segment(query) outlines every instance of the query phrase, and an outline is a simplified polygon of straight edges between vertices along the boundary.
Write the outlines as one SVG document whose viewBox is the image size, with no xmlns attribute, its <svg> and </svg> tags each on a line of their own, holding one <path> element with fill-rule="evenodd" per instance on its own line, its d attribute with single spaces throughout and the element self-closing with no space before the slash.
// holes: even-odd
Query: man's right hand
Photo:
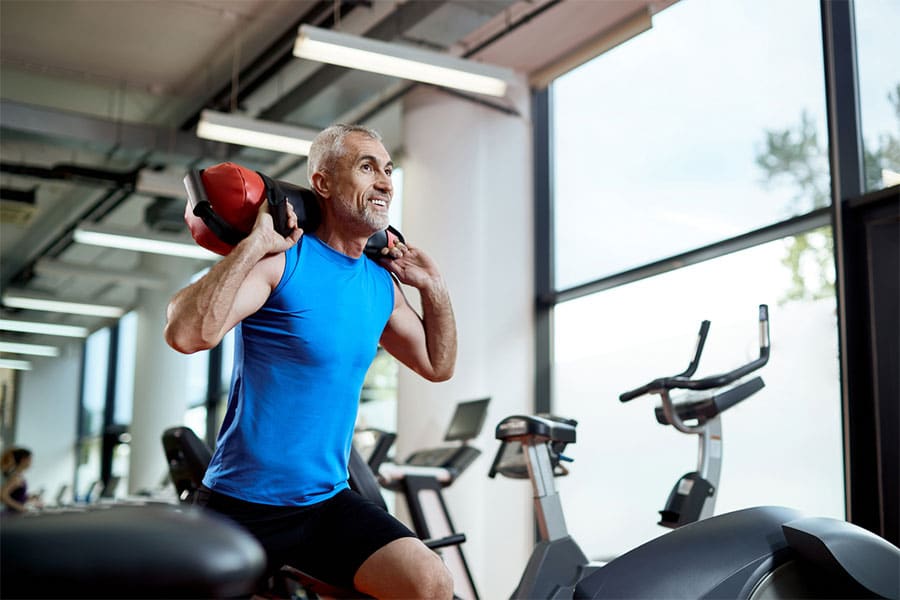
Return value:
<svg viewBox="0 0 900 600">
<path fill-rule="evenodd" d="M 268 202 L 263 202 L 260 206 L 250 237 L 255 239 L 265 251 L 266 256 L 283 252 L 294 246 L 303 234 L 303 230 L 297 227 L 298 219 L 291 203 L 286 202 L 288 225 L 291 230 L 290 236 L 282 237 L 274 228 L 274 221 L 269 211 Z"/>
</svg>

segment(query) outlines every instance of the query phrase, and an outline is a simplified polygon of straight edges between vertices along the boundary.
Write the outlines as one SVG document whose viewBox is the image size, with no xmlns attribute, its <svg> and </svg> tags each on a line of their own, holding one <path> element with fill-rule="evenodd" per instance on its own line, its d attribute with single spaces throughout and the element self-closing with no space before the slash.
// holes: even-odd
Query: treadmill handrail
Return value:
<svg viewBox="0 0 900 600">
<path fill-rule="evenodd" d="M 729 372 L 698 379 L 692 379 L 688 376 L 680 375 L 655 379 L 647 384 L 621 394 L 619 398 L 621 402 L 626 402 L 645 394 L 674 389 L 706 390 L 725 386 L 750 373 L 757 370 L 766 364 L 769 358 L 770 348 L 768 311 L 767 304 L 759 305 L 759 322 L 760 348 L 758 358 Z M 692 364 L 693 366 L 699 359 L 699 350 Z"/>
<path fill-rule="evenodd" d="M 430 467 L 390 463 L 385 462 L 380 465 L 378 475 L 386 482 L 390 483 L 403 480 L 406 476 L 420 476 L 431 477 L 440 482 L 448 482 L 454 479 L 454 476 L 450 469 L 442 467 Z"/>
</svg>

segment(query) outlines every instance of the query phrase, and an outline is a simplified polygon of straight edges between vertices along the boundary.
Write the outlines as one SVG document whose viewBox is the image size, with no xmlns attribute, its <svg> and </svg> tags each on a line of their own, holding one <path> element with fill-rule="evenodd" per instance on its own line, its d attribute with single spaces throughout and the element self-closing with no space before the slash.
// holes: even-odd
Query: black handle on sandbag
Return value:
<svg viewBox="0 0 900 600">
<path fill-rule="evenodd" d="M 288 227 L 287 205 L 290 201 L 298 220 L 298 226 L 305 231 L 314 231 L 321 222 L 321 216 L 317 198 L 313 191 L 283 181 L 275 180 L 260 172 L 256 172 L 263 180 L 270 212 L 272 216 L 275 230 L 282 236 L 287 237 L 292 233 L 292 229 Z"/>
</svg>

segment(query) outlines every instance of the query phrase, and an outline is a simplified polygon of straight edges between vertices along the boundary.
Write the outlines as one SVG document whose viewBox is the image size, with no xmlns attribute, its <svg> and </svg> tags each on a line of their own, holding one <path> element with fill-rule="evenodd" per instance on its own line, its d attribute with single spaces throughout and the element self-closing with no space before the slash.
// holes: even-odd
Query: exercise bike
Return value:
<svg viewBox="0 0 900 600">
<path fill-rule="evenodd" d="M 499 474 L 512 478 L 530 479 L 534 496 L 534 512 L 538 535 L 538 540 L 517 586 L 511 597 L 515 599 L 572 598 L 577 582 L 600 568 L 600 564 L 591 562 L 568 531 L 559 494 L 555 485 L 555 477 L 568 474 L 568 470 L 562 463 L 570 460 L 563 453 L 567 445 L 575 442 L 577 421 L 548 414 L 534 415 L 516 415 L 505 418 L 496 427 L 495 436 L 501 443 L 488 474 L 492 478 Z"/>
<path fill-rule="evenodd" d="M 765 382 L 758 376 L 720 392 L 706 393 L 674 403 L 665 384 L 660 386 L 657 381 L 620 395 L 620 401 L 624 403 L 650 392 L 660 394 L 662 401 L 655 409 L 655 418 L 660 425 L 670 425 L 681 433 L 698 436 L 697 469 L 681 476 L 674 485 L 660 514 L 659 525 L 673 529 L 712 516 L 714 512 L 721 472 L 723 439 L 721 414 L 764 388 Z M 694 355 L 686 369 L 672 378 L 687 386 L 697 386 L 697 380 L 688 383 L 698 368 L 711 322 L 705 319 L 701 324 Z M 768 319 L 766 314 L 760 317 L 761 337 L 759 357 L 741 369 L 738 378 L 759 369 L 767 363 L 769 358 Z M 729 384 L 732 373 L 721 376 L 719 381 L 710 381 L 717 389 Z M 759 309 L 768 313 L 764 306 Z"/>
<path fill-rule="evenodd" d="M 574 442 L 577 423 L 557 417 L 515 415 L 502 420 L 496 429 L 496 438 L 502 441 L 501 452 L 512 443 L 519 444 L 527 475 L 534 487 L 535 513 L 540 537 L 512 598 L 753 598 L 900 598 L 900 549 L 864 529 L 837 519 L 809 517 L 794 509 L 772 506 L 749 508 L 711 517 L 701 509 L 696 520 L 646 543 L 604 565 L 591 565 L 567 531 L 553 477 L 560 471 L 565 445 Z M 667 422 L 696 434 L 702 425 L 687 425 L 685 421 L 714 420 L 720 412 L 751 394 L 761 382 L 740 383 L 730 394 L 723 389 L 762 367 L 768 360 L 770 347 L 767 306 L 759 308 L 760 357 L 725 374 L 691 380 L 700 352 L 686 372 L 658 379 L 620 396 L 623 402 L 651 392 L 662 397 L 661 413 Z M 708 396 L 680 406 L 673 403 L 669 393 L 675 388 L 708 392 Z M 704 471 L 702 455 L 699 473 Z"/>
</svg>

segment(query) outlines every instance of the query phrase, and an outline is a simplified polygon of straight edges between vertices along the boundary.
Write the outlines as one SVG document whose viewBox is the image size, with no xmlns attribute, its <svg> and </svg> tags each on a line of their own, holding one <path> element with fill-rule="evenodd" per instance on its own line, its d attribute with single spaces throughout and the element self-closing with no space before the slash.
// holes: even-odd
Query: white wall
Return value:
<svg viewBox="0 0 900 600">
<path fill-rule="evenodd" d="M 32 465 L 25 477 L 29 487 L 29 493 L 44 489 L 43 501 L 53 502 L 62 484 L 71 486 L 75 470 L 75 448 L 82 355 L 82 340 L 72 340 L 65 338 L 53 338 L 52 344 L 60 348 L 60 355 L 55 358 L 29 357 L 33 370 L 21 372 L 18 384 L 15 444 L 33 450 Z"/>
<path fill-rule="evenodd" d="M 515 587 L 533 544 L 530 488 L 528 482 L 487 478 L 487 472 L 498 444 L 493 435 L 495 424 L 507 415 L 533 410 L 533 215 L 531 129 L 527 107 L 522 117 L 511 116 L 435 90 L 423 89 L 410 94 L 405 100 L 404 139 L 404 197 L 403 232 L 409 242 L 423 248 L 438 261 L 450 289 L 458 325 L 459 353 L 455 376 L 448 382 L 433 385 L 402 368 L 400 373 L 397 455 L 402 457 L 414 450 L 439 445 L 456 403 L 489 395 L 492 399 L 483 433 L 473 444 L 483 451 L 480 458 L 444 493 L 457 529 L 468 535 L 464 551 L 482 598 L 507 598 Z"/>
</svg>

